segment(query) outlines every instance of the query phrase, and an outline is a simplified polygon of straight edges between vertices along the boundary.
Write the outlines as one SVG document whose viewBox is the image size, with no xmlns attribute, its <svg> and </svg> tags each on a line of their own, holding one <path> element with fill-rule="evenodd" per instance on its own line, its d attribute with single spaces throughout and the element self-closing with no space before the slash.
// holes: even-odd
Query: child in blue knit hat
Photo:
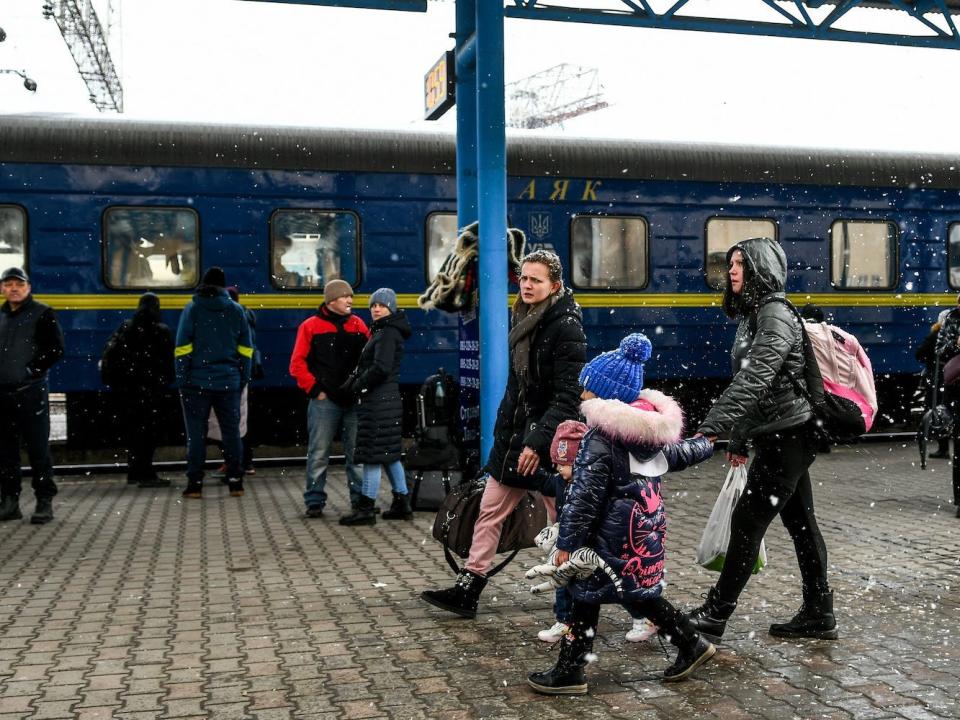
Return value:
<svg viewBox="0 0 960 720">
<path fill-rule="evenodd" d="M 581 410 L 588 427 L 574 462 L 572 483 L 567 487 L 554 560 L 557 575 L 576 576 L 566 564 L 574 564 L 582 548 L 591 548 L 607 568 L 569 582 L 574 601 L 569 612 L 570 630 L 562 639 L 558 662 L 551 670 L 530 675 L 527 682 L 538 692 L 546 694 L 583 694 L 588 691 L 584 671 L 592 650 L 601 604 L 620 603 L 628 607 L 632 615 L 648 617 L 679 650 L 676 661 L 664 671 L 663 681 L 682 681 L 716 652 L 714 646 L 699 635 L 688 619 L 662 596 L 666 518 L 660 492 L 661 476 L 669 471 L 680 470 L 709 458 L 714 448 L 707 438 L 681 440 L 683 417 L 677 402 L 662 393 L 644 387 L 644 363 L 651 357 L 652 345 L 646 336 L 637 332 L 624 338 L 616 350 L 601 354 L 585 365 L 579 379 L 583 388 Z"/>
</svg>

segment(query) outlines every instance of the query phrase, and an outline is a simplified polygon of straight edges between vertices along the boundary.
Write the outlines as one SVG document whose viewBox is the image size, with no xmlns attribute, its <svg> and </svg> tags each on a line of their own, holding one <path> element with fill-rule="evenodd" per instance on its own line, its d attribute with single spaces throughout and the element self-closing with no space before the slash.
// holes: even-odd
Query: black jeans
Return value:
<svg viewBox="0 0 960 720">
<path fill-rule="evenodd" d="M 827 550 L 815 518 L 813 494 L 808 469 L 815 458 L 817 441 L 811 426 L 806 425 L 754 438 L 755 456 L 750 466 L 746 488 L 733 512 L 731 523 L 731 535 L 724 566 L 716 585 L 719 598 L 725 602 L 736 602 L 750 577 L 766 530 L 778 514 L 794 542 L 804 589 L 808 592 L 824 592 L 828 591 L 827 574 Z"/>
<path fill-rule="evenodd" d="M 127 476 L 130 481 L 154 480 L 157 476 L 153 464 L 163 408 L 164 391 L 147 388 L 130 388 L 124 395 L 122 400 L 126 424 L 128 469 Z"/>
<path fill-rule="evenodd" d="M 661 596 L 641 601 L 627 601 L 622 603 L 632 617 L 646 617 L 668 636 L 673 644 L 679 647 L 691 647 L 696 639 L 696 632 L 688 619 L 667 600 Z M 600 605 L 574 600 L 571 607 L 569 623 L 573 637 L 584 647 L 577 649 L 581 652 L 590 652 L 596 632 L 600 610 Z"/>
<path fill-rule="evenodd" d="M 21 476 L 20 443 L 22 438 L 26 446 L 33 477 L 32 487 L 37 498 L 51 498 L 57 494 L 57 487 L 54 481 L 49 445 L 50 426 L 48 388 L 45 380 L 15 389 L 0 389 L 0 497 L 19 497 L 21 490 Z"/>
</svg>

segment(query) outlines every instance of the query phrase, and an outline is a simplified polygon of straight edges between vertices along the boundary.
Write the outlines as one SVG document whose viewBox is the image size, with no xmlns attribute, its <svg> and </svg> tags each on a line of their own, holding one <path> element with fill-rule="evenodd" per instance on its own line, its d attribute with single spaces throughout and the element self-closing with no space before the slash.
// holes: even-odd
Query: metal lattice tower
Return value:
<svg viewBox="0 0 960 720">
<path fill-rule="evenodd" d="M 563 63 L 505 86 L 508 109 L 507 126 L 530 129 L 558 125 L 562 128 L 565 120 L 605 108 L 609 104 L 602 98 L 603 88 L 600 83 L 597 69 L 581 67 Z"/>
<path fill-rule="evenodd" d="M 119 113 L 123 113 L 123 90 L 108 48 L 106 36 L 90 0 L 45 0 L 43 8 L 44 15 L 55 19 L 68 48 L 89 91 L 91 102 L 101 111 L 113 110 Z"/>
</svg>

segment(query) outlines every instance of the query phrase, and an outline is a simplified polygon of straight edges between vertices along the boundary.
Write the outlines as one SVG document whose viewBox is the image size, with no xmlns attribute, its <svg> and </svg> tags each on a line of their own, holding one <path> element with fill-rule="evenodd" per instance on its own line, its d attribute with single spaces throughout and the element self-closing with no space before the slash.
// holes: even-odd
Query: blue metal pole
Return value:
<svg viewBox="0 0 960 720">
<path fill-rule="evenodd" d="M 455 56 L 456 106 L 457 135 L 456 144 L 458 228 L 464 227 L 477 219 L 477 163 L 476 62 L 475 41 L 476 19 L 476 0 L 456 0 L 456 52 Z"/>
<path fill-rule="evenodd" d="M 492 447 L 494 426 L 499 403 L 507 382 L 508 361 L 507 264 L 506 231 L 507 206 L 506 197 L 506 155 L 504 89 L 504 9 L 501 1 L 481 0 L 476 6 L 478 216 L 480 223 L 478 282 L 480 322 L 481 456 L 485 461 Z"/>
</svg>

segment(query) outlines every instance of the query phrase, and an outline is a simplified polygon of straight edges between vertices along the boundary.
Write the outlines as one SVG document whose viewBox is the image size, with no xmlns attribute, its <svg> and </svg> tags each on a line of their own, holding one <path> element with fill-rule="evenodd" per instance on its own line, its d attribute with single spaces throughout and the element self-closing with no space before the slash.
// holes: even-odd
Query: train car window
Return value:
<svg viewBox="0 0 960 720">
<path fill-rule="evenodd" d="M 198 281 L 199 255 L 199 219 L 194 209 L 174 207 L 113 207 L 105 210 L 103 225 L 103 256 L 105 281 L 108 287 L 116 289 L 178 289 L 195 287 Z"/>
<path fill-rule="evenodd" d="M 355 286 L 359 280 L 359 258 L 360 220 L 355 212 L 336 210 L 298 210 L 276 210 L 270 218 L 270 233 L 271 281 L 274 287 L 287 290 L 322 289 L 328 280 L 341 279 Z"/>
<path fill-rule="evenodd" d="M 769 219 L 714 217 L 707 220 L 705 236 L 706 240 L 706 282 L 709 287 L 716 290 L 722 290 L 726 285 L 728 269 L 726 263 L 726 254 L 730 247 L 738 242 L 752 238 L 762 237 L 777 238 L 777 227 L 775 222 Z"/>
<path fill-rule="evenodd" d="M 26 270 L 25 266 L 26 254 L 26 213 L 24 209 L 18 206 L 0 205 L 0 267 L 6 268 L 11 267 L 19 267 Z"/>
<path fill-rule="evenodd" d="M 427 282 L 431 283 L 436 276 L 446 258 L 453 252 L 458 234 L 457 213 L 435 212 L 428 216 L 426 224 L 426 265 L 425 269 Z"/>
<path fill-rule="evenodd" d="M 571 272 L 573 285 L 578 288 L 601 289 L 641 289 L 646 286 L 648 273 L 648 225 L 646 219 L 639 217 L 581 216 L 574 217 L 571 223 Z"/>
<path fill-rule="evenodd" d="M 949 284 L 952 289 L 960 289 L 960 223 L 953 223 L 949 225 L 948 234 L 948 252 Z"/>
<path fill-rule="evenodd" d="M 897 281 L 896 261 L 897 257 L 898 231 L 895 223 L 887 221 L 857 221 L 837 220 L 831 226 L 831 252 L 832 262 L 831 279 L 834 287 L 842 289 L 893 289 Z"/>
</svg>

